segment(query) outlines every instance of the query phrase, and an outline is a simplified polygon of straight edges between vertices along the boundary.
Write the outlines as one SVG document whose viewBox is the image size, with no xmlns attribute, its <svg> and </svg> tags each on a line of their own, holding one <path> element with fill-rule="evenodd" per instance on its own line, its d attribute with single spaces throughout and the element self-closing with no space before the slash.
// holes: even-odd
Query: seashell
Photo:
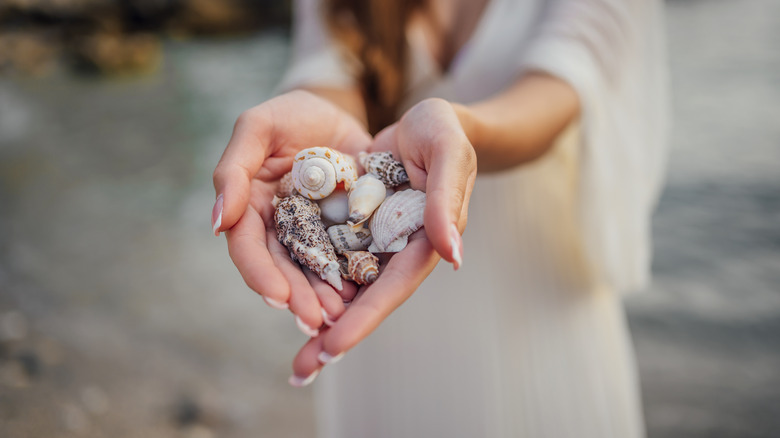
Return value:
<svg viewBox="0 0 780 438">
<path fill-rule="evenodd" d="M 291 196 L 298 193 L 297 192 L 294 187 L 292 179 L 292 172 L 288 172 L 281 178 L 279 184 L 276 195 L 280 198 Z"/>
<path fill-rule="evenodd" d="M 359 284 L 370 284 L 377 280 L 379 273 L 379 265 L 378 258 L 369 252 L 365 251 L 348 251 L 344 253 L 347 260 L 347 274 L 351 280 Z"/>
<path fill-rule="evenodd" d="M 347 224 L 354 226 L 360 224 L 367 220 L 374 211 L 382 202 L 385 198 L 386 194 L 386 190 L 385 186 L 378 178 L 371 174 L 365 174 L 358 179 L 351 187 L 349 193 L 349 214 Z"/>
<path fill-rule="evenodd" d="M 336 252 L 340 254 L 346 251 L 362 251 L 367 249 L 372 242 L 372 238 L 368 229 L 361 227 L 356 230 L 350 225 L 335 225 L 328 228 L 327 232 L 334 247 Z"/>
<path fill-rule="evenodd" d="M 314 147 L 302 150 L 295 155 L 293 163 L 292 174 L 293 185 L 300 194 L 310 199 L 323 199 L 332 193 L 339 182 L 343 182 L 347 191 L 353 182 L 357 180 L 357 172 L 352 158 L 332 149 L 325 147 Z"/>
<path fill-rule="evenodd" d="M 367 173 L 373 174 L 384 183 L 387 187 L 394 187 L 409 181 L 408 175 L 402 163 L 394 159 L 391 152 L 377 152 L 371 153 L 361 152 L 358 156 L 358 160 Z"/>
<path fill-rule="evenodd" d="M 323 221 L 327 224 L 342 224 L 346 222 L 349 214 L 348 201 L 348 195 L 346 191 L 340 189 L 336 189 L 327 197 L 317 202 L 321 210 L 321 216 Z"/>
<path fill-rule="evenodd" d="M 373 241 L 369 248 L 369 252 L 398 252 L 406 246 L 408 240 L 408 236 L 423 226 L 423 217 L 426 199 L 425 193 L 417 190 L 409 189 L 394 193 L 384 201 L 374 213 L 369 225 Z"/>
<path fill-rule="evenodd" d="M 290 252 L 291 258 L 306 266 L 339 291 L 342 287 L 338 259 L 333 246 L 323 224 L 320 219 L 320 209 L 315 203 L 299 195 L 294 195 L 278 200 L 274 217 L 276 224 L 277 238 Z"/>
</svg>

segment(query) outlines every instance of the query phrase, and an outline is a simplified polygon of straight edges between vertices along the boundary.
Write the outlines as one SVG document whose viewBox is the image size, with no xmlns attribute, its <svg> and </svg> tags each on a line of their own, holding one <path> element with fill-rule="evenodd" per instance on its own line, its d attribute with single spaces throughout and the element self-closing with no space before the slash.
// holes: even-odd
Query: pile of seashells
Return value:
<svg viewBox="0 0 780 438">
<path fill-rule="evenodd" d="M 277 238 L 290 252 L 291 258 L 310 269 L 338 290 L 342 290 L 342 278 L 360 284 L 372 284 L 379 276 L 379 260 L 373 253 L 392 253 L 400 251 L 406 246 L 409 235 L 422 227 L 426 196 L 424 192 L 408 189 L 395 191 L 397 187 L 410 181 L 402 164 L 394 159 L 390 152 L 369 153 L 361 152 L 357 158 L 366 173 L 358 178 L 357 166 L 353 157 L 326 147 L 313 147 L 299 151 L 294 158 L 292 170 L 281 179 L 277 195 L 274 199 Z"/>
</svg>

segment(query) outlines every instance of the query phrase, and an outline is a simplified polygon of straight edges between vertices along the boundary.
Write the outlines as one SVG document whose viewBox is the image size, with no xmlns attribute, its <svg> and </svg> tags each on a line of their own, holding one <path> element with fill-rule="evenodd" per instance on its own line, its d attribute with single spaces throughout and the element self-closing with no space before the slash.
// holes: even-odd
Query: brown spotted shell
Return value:
<svg viewBox="0 0 780 438">
<path fill-rule="evenodd" d="M 370 252 L 399 252 L 407 245 L 408 236 L 423 226 L 423 217 L 427 195 L 423 192 L 411 189 L 406 189 L 395 193 L 384 201 L 374 213 L 369 224 L 373 242 L 369 248 Z"/>
<path fill-rule="evenodd" d="M 359 284 L 370 284 L 377 280 L 379 273 L 379 263 L 377 257 L 367 251 L 348 251 L 344 253 L 347 260 L 347 274 L 351 280 Z"/>
<path fill-rule="evenodd" d="M 408 175 L 402 163 L 394 159 L 391 152 L 377 152 L 371 153 L 361 152 L 358 156 L 358 160 L 367 173 L 373 174 L 388 187 L 395 187 L 409 181 Z"/>
<path fill-rule="evenodd" d="M 292 172 L 288 172 L 281 178 L 279 184 L 276 195 L 280 198 L 291 196 L 298 193 L 297 192 L 294 187 L 292 179 Z"/>
<path fill-rule="evenodd" d="M 293 160 L 292 179 L 295 189 L 302 195 L 310 199 L 317 200 L 323 199 L 332 193 L 340 182 L 344 182 L 344 187 L 348 190 L 353 182 L 357 180 L 357 172 L 352 158 L 335 150 L 325 147 L 313 147 L 298 151 Z"/>
<path fill-rule="evenodd" d="M 306 266 L 338 290 L 342 289 L 338 260 L 333 246 L 323 224 L 320 219 L 320 209 L 315 203 L 301 196 L 296 195 L 278 199 L 274 217 L 276 224 L 277 238 L 290 252 L 291 258 Z"/>
</svg>

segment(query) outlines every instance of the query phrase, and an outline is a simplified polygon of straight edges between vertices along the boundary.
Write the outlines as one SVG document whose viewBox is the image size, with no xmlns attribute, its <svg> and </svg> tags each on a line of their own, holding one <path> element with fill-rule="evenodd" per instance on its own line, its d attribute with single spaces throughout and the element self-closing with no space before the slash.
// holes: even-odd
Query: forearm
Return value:
<svg viewBox="0 0 780 438">
<path fill-rule="evenodd" d="M 453 105 L 464 129 L 476 152 L 480 172 L 503 170 L 532 160 L 544 154 L 551 146 L 559 134 L 579 115 L 580 109 L 579 97 L 571 86 L 558 78 L 542 73 L 531 73 L 521 78 L 505 91 L 489 99 L 469 105 Z"/>
</svg>

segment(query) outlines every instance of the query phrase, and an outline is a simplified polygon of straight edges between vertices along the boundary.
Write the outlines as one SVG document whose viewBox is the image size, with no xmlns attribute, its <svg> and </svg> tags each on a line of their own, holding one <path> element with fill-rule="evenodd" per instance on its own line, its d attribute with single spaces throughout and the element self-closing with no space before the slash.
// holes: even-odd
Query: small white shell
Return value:
<svg viewBox="0 0 780 438">
<path fill-rule="evenodd" d="M 357 173 L 352 158 L 326 147 L 314 147 L 302 150 L 296 154 L 293 161 L 292 178 L 294 187 L 300 194 L 310 199 L 318 200 L 326 197 L 331 194 L 339 182 L 343 182 L 347 190 L 357 178 Z"/>
<path fill-rule="evenodd" d="M 317 202 L 321 210 L 322 221 L 328 224 L 342 224 L 346 222 L 349 214 L 348 201 L 348 195 L 346 191 L 338 189 L 336 189 L 327 197 Z"/>
<path fill-rule="evenodd" d="M 426 199 L 425 193 L 417 190 L 407 189 L 396 193 L 386 199 L 374 213 L 369 225 L 373 241 L 368 251 L 375 252 L 397 252 L 403 249 L 407 244 L 408 236 L 423 226 L 423 217 Z"/>
<path fill-rule="evenodd" d="M 358 179 L 352 186 L 349 192 L 349 214 L 347 224 L 354 226 L 360 224 L 367 220 L 374 211 L 382 202 L 385 198 L 386 194 L 386 189 L 384 184 L 372 174 L 365 174 Z"/>
<path fill-rule="evenodd" d="M 327 232 L 336 252 L 340 254 L 346 251 L 362 251 L 367 249 L 372 242 L 372 238 L 368 229 L 361 227 L 356 230 L 349 226 L 350 225 L 335 225 L 328 228 Z"/>
<path fill-rule="evenodd" d="M 395 187 L 409 181 L 408 175 L 402 163 L 394 159 L 391 152 L 377 152 L 371 153 L 361 152 L 358 156 L 358 160 L 366 172 L 374 175 L 388 187 Z"/>
</svg>

